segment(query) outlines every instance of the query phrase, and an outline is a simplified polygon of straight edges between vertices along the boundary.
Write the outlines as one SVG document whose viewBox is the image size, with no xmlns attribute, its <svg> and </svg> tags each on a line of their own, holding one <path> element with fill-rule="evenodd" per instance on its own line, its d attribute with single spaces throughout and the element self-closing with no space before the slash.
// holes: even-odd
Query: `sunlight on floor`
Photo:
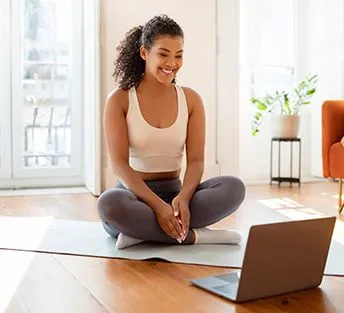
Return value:
<svg viewBox="0 0 344 313">
<path fill-rule="evenodd" d="M 257 200 L 266 206 L 271 209 L 277 209 L 279 213 L 283 215 L 288 217 L 293 220 L 298 220 L 318 218 L 325 217 L 326 215 L 312 208 L 306 208 L 301 204 L 289 198 L 285 197 L 286 198 L 276 198 L 265 200 Z M 344 222 L 337 220 L 335 226 L 333 236 L 333 240 L 334 240 L 344 245 Z"/>
<path fill-rule="evenodd" d="M 53 217 L 16 217 L 16 224 L 17 228 L 14 232 L 12 223 L 13 217 L 0 216 L 0 248 L 11 248 L 15 247 L 17 242 L 20 242 L 22 246 L 32 249 L 39 247 L 49 226 L 53 222 Z M 19 285 L 35 254 L 36 253 L 3 250 L 0 253 L 0 306 L 0 313 L 4 313 L 12 298 L 16 292 Z M 20 223 L 18 228 L 18 220 Z M 10 233 L 11 238 L 8 237 Z"/>
<path fill-rule="evenodd" d="M 13 296 L 15 294 L 20 283 L 34 256 L 34 253 L 27 253 L 11 251 L 1 251 L 0 258 L 0 291 L 1 289 L 0 298 L 0 313 L 6 312 L 6 309 L 10 303 Z"/>
<path fill-rule="evenodd" d="M 24 246 L 29 249 L 33 249 L 38 247 L 42 240 L 46 231 L 52 222 L 54 218 L 52 216 L 36 217 L 16 217 L 0 216 L 0 248 L 12 248 L 16 246 Z M 16 229 L 13 228 L 15 224 Z M 10 233 L 10 238 L 8 237 Z"/>
<path fill-rule="evenodd" d="M 257 201 L 272 209 L 278 209 L 288 207 L 303 207 L 303 205 L 287 197 L 282 197 L 284 198 L 276 198 L 264 200 L 259 200 Z"/>
<path fill-rule="evenodd" d="M 338 195 L 333 195 L 332 197 L 338 200 L 339 199 L 339 195 L 337 194 Z M 342 196 L 342 201 L 344 201 L 344 193 Z"/>
<path fill-rule="evenodd" d="M 307 208 L 303 209 L 287 209 L 279 210 L 279 214 L 280 213 L 292 219 L 293 220 L 298 220 L 309 219 L 325 217 L 326 215 L 311 208 Z M 342 244 L 344 244 L 344 224 L 341 220 L 336 220 L 333 236 L 333 240 L 334 240 Z"/>
</svg>

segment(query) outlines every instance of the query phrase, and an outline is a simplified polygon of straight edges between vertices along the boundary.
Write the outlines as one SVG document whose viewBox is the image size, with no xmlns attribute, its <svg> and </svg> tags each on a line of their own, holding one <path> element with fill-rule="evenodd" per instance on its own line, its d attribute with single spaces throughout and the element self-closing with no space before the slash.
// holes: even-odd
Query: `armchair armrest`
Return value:
<svg viewBox="0 0 344 313">
<path fill-rule="evenodd" d="M 330 100 L 324 102 L 322 106 L 322 151 L 323 173 L 324 177 L 330 177 L 329 168 L 329 156 L 330 148 L 332 144 L 340 142 L 344 134 L 344 100 Z"/>
</svg>

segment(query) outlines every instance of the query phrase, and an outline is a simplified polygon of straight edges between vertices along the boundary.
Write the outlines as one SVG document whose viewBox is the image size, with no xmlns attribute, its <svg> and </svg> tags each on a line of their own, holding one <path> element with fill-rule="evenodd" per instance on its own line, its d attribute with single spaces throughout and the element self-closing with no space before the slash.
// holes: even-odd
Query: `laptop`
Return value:
<svg viewBox="0 0 344 313">
<path fill-rule="evenodd" d="M 336 216 L 312 219 L 272 223 L 268 224 L 255 225 L 250 228 L 241 271 L 235 271 L 228 274 L 191 279 L 191 283 L 198 287 L 235 302 L 244 302 L 288 293 L 316 287 L 321 284 L 333 233 Z"/>
</svg>

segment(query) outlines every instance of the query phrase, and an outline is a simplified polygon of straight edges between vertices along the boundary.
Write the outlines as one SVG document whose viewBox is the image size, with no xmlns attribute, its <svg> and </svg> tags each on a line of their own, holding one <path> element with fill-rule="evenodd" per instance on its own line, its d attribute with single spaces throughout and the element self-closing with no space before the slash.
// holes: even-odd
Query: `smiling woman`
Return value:
<svg viewBox="0 0 344 313">
<path fill-rule="evenodd" d="M 182 64 L 183 43 L 184 33 L 177 23 L 174 22 L 168 23 L 167 17 L 154 18 L 143 26 L 136 27 L 130 30 L 117 48 L 118 55 L 115 62 L 115 69 L 113 75 L 119 83 L 119 87 L 125 89 L 129 89 L 134 86 L 138 87 L 143 78 L 144 73 L 146 69 L 158 69 L 165 70 L 169 77 L 173 76 L 172 82 L 175 83 L 175 77 Z"/>
<path fill-rule="evenodd" d="M 183 38 L 180 36 L 172 37 L 174 36 L 162 36 L 164 37 L 157 38 L 154 45 L 151 49 L 150 55 L 148 58 L 148 51 L 142 45 L 140 49 L 140 54 L 143 60 L 145 60 L 147 69 L 157 69 L 157 78 L 162 84 L 166 79 L 168 84 L 169 83 L 174 80 L 177 73 L 180 68 L 181 68 L 183 63 L 182 58 L 183 48 Z M 159 73 L 161 75 L 162 71 L 162 77 L 159 77 Z"/>
<path fill-rule="evenodd" d="M 176 85 L 176 77 L 183 64 L 184 35 L 180 26 L 166 15 L 152 17 L 144 26 L 136 27 L 129 31 L 117 49 L 118 54 L 113 75 L 120 86 L 109 94 L 104 111 L 104 126 L 108 150 L 110 155 L 113 169 L 119 179 L 115 188 L 106 191 L 99 197 L 98 210 L 106 232 L 117 239 L 116 247 L 123 248 L 146 240 L 172 244 L 178 242 L 183 244 L 208 243 L 238 244 L 241 240 L 240 232 L 224 230 L 210 230 L 205 227 L 222 219 L 237 210 L 245 197 L 245 187 L 239 178 L 229 176 L 215 177 L 201 183 L 204 167 L 205 127 L 205 113 L 201 97 L 193 89 Z M 187 164 L 183 182 L 179 178 L 185 148 Z"/>
</svg>

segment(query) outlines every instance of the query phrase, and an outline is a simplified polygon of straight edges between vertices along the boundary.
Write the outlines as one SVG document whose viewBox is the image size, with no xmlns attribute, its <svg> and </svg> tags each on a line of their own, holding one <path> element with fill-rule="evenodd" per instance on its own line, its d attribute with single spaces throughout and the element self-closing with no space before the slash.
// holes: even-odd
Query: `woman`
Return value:
<svg viewBox="0 0 344 313">
<path fill-rule="evenodd" d="M 165 15 L 154 17 L 145 24 L 129 31 L 117 49 L 118 56 L 115 62 L 114 76 L 119 84 L 119 88 L 108 95 L 104 115 L 104 126 L 107 144 L 114 172 L 120 180 L 114 188 L 103 192 L 98 201 L 98 210 L 106 232 L 117 239 L 116 248 L 124 248 L 145 241 L 187 244 L 207 243 L 236 244 L 241 241 L 241 234 L 235 231 L 219 230 L 211 230 L 205 227 L 218 221 L 234 212 L 242 203 L 245 193 L 245 187 L 238 178 L 229 176 L 216 177 L 200 183 L 204 167 L 205 125 L 205 116 L 201 97 L 190 88 L 176 86 L 175 78 L 183 63 L 183 32 L 177 23 Z M 182 185 L 180 178 L 184 146 L 186 154 L 187 165 Z"/>
</svg>

